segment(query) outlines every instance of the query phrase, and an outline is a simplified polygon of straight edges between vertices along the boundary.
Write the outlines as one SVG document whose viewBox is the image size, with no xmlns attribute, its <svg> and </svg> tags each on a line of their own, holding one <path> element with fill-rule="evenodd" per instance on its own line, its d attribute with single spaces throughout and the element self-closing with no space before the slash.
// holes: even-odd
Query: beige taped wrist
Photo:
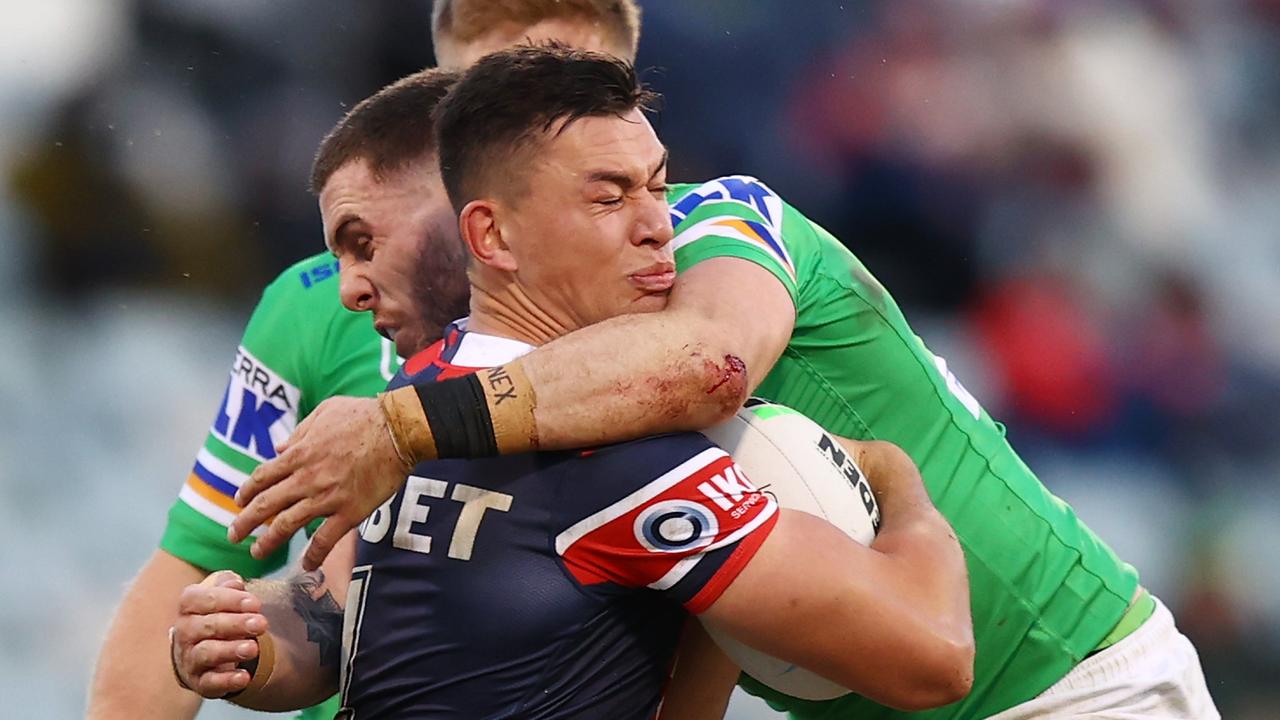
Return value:
<svg viewBox="0 0 1280 720">
<path fill-rule="evenodd" d="M 519 361 L 480 372 L 483 378 L 482 387 L 491 422 L 494 440 L 499 455 L 506 455 L 535 451 L 538 447 L 538 434 L 535 416 L 536 398 L 532 383 L 525 373 Z"/>
<path fill-rule="evenodd" d="M 406 468 L 411 468 L 418 463 L 437 457 L 436 445 L 421 402 L 414 386 L 410 385 L 379 394 L 380 407 L 385 418 L 392 443 L 399 458 Z"/>
<path fill-rule="evenodd" d="M 535 417 L 536 398 L 533 386 L 517 360 L 510 364 L 451 379 L 403 387 L 379 395 L 379 402 L 397 455 L 407 467 L 435 458 L 475 458 L 528 452 L 538 449 L 538 435 Z"/>
<path fill-rule="evenodd" d="M 270 634 L 263 634 L 256 638 L 259 649 L 257 658 L 238 664 L 239 668 L 249 671 L 251 675 L 251 680 L 245 688 L 237 692 L 226 695 L 222 698 L 237 704 L 249 703 L 264 695 L 275 668 L 275 653 L 274 640 Z"/>
</svg>

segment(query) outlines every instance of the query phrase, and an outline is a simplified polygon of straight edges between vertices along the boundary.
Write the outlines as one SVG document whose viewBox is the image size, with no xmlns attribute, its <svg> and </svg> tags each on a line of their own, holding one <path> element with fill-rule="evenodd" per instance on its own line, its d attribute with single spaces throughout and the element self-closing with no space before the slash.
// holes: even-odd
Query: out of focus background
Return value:
<svg viewBox="0 0 1280 720">
<path fill-rule="evenodd" d="M 753 173 L 844 240 L 889 287 L 919 332 L 996 416 L 1031 466 L 1139 570 L 1199 648 L 1212 690 L 1226 718 L 1280 718 L 1280 259 L 1280 0 L 809 0 L 645 0 L 640 64 L 667 98 L 657 126 L 671 148 L 673 181 Z M 350 105 L 401 75 L 433 63 L 427 1 L 44 0 L 7 6 L 0 55 L 0 553 L 8 578 L 0 598 L 0 698 L 24 719 L 79 716 L 93 657 L 122 586 L 158 543 L 166 515 L 217 407 L 241 329 L 263 285 L 290 262 L 323 249 L 315 203 L 304 190 L 310 159 L 322 135 Z M 772 717 L 755 704 L 736 699 L 731 718 Z M 213 702 L 202 717 L 248 717 Z"/>
</svg>

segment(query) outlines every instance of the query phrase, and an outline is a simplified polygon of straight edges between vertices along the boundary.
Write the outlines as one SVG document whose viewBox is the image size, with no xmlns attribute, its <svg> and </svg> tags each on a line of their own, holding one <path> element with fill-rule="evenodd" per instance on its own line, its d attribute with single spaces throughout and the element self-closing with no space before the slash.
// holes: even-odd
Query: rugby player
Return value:
<svg viewBox="0 0 1280 720">
<path fill-rule="evenodd" d="M 493 388 L 476 374 L 394 390 L 374 399 L 332 399 L 300 426 L 281 456 L 259 468 L 239 493 L 247 507 L 231 527 L 235 538 L 275 515 L 253 552 L 269 551 L 312 517 L 329 516 L 310 542 L 303 564 L 314 565 L 335 541 L 400 488 L 408 465 L 431 457 L 478 457 L 583 446 L 711 425 L 735 410 L 749 391 L 800 410 L 840 436 L 893 441 L 920 465 L 930 496 L 954 527 L 966 552 L 978 652 L 973 692 L 946 708 L 905 714 L 856 694 L 818 704 L 787 697 L 744 677 L 744 687 L 800 718 L 1022 718 L 1047 716 L 1217 718 L 1194 648 L 1176 629 L 1170 612 L 1138 584 L 1138 575 L 1040 483 L 1005 440 L 1003 430 L 911 330 L 890 295 L 848 250 L 755 179 L 735 177 L 669 191 L 678 279 L 664 311 L 616 317 L 573 332 L 501 367 L 512 384 Z M 504 204 L 473 203 L 461 210 L 463 237 L 558 236 L 587 208 L 604 219 L 648 200 L 653 188 L 616 173 L 582 177 L 516 152 L 490 161 L 490 169 L 521 190 L 519 204 L 539 209 L 514 219 Z M 464 109 L 472 118 L 502 112 L 504 99 L 495 95 Z M 440 161 L 447 169 L 466 148 L 453 147 L 443 135 Z M 513 393 L 527 402 L 505 402 Z M 660 282 L 646 274 L 636 282 Z"/>
<path fill-rule="evenodd" d="M 284 551 L 261 558 L 250 557 L 247 544 L 232 544 L 226 540 L 226 526 L 238 509 L 231 500 L 237 487 L 261 461 L 276 456 L 274 447 L 325 398 L 335 395 L 369 396 L 385 388 L 401 362 L 392 340 L 379 337 L 366 318 L 342 309 L 338 298 L 337 264 L 326 252 L 301 261 L 286 270 L 267 287 L 246 328 L 216 417 L 192 470 L 172 508 L 160 544 L 125 593 L 102 645 L 88 699 L 88 717 L 103 720 L 144 717 L 193 718 L 201 699 L 175 685 L 167 656 L 166 632 L 173 619 L 173 600 L 183 588 L 216 569 L 231 569 L 245 577 L 259 577 L 284 565 Z M 632 0 L 439 0 L 433 6 L 432 36 L 438 62 L 445 67 L 461 68 L 489 50 L 526 39 L 553 39 L 634 59 L 639 35 L 639 10 Z M 401 349 L 430 341 L 446 323 L 467 314 L 464 258 L 454 242 L 424 247 L 437 271 L 435 284 L 422 287 L 427 293 L 421 324 L 403 328 L 396 340 Z M 331 718 L 336 704 L 303 715 Z"/>
<path fill-rule="evenodd" d="M 654 717 L 686 607 L 758 646 L 881 699 L 910 708 L 941 704 L 963 695 L 973 659 L 963 556 L 904 455 L 897 453 L 900 482 L 876 483 L 886 515 L 873 551 L 805 512 L 778 511 L 773 500 L 749 487 L 709 490 L 735 470 L 731 459 L 700 434 L 684 432 L 589 450 L 421 463 L 400 495 L 377 510 L 361 528 L 354 573 L 330 556 L 323 574 L 245 586 L 231 572 L 213 576 L 183 594 L 183 611 L 175 627 L 175 664 L 183 681 L 212 697 L 234 690 L 233 702 L 263 709 L 285 709 L 333 691 L 342 672 L 343 705 L 357 717 Z M 664 307 L 672 280 L 636 283 L 636 270 L 675 274 L 664 177 L 665 151 L 638 110 L 645 96 L 629 63 L 584 53 L 569 73 L 556 58 L 531 49 L 483 59 L 444 103 L 442 136 L 462 150 L 448 165 L 454 208 L 503 197 L 503 217 L 516 224 L 543 209 L 517 200 L 524 194 L 491 171 L 491 159 L 529 153 L 532 165 L 625 175 L 648 189 L 644 199 L 622 212 L 570 213 L 557 236 L 469 234 L 471 316 L 450 326 L 441 342 L 408 360 L 394 385 L 442 379 L 505 363 L 562 334 L 623 312 L 654 312 Z M 413 315 L 411 285 L 438 269 L 421 261 L 420 245 L 458 236 L 429 134 L 415 134 L 449 75 L 427 70 L 391 86 L 356 107 L 321 144 L 312 183 L 319 195 L 327 242 L 340 260 L 344 304 L 373 313 L 379 324 Z M 466 115 L 473 95 L 507 94 L 502 115 Z M 369 157 L 368 148 L 387 135 L 403 139 L 400 152 Z M 340 664 L 335 628 L 346 605 L 348 660 Z M 252 673 L 234 666 L 255 654 L 255 646 L 269 649 Z"/>
</svg>

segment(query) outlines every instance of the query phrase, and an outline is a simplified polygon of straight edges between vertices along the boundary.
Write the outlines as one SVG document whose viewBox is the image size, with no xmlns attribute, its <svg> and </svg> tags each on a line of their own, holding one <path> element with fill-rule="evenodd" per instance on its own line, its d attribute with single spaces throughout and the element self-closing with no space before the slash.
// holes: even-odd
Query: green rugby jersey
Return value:
<svg viewBox="0 0 1280 720">
<path fill-rule="evenodd" d="M 784 353 L 754 394 L 799 410 L 834 433 L 854 438 L 890 440 L 904 449 L 918 465 L 932 500 L 956 530 L 967 560 L 977 652 L 973 690 L 967 699 L 940 709 L 912 714 L 891 710 L 855 695 L 824 702 L 802 701 L 777 693 L 744 676 L 743 687 L 799 718 L 982 718 L 1032 698 L 1061 678 L 1102 640 L 1119 621 L 1137 587 L 1137 572 L 1119 558 L 1040 482 L 1008 444 L 1001 429 L 911 329 L 891 296 L 844 245 L 751 177 L 726 177 L 700 185 L 674 185 L 669 196 L 676 233 L 673 245 L 679 270 L 717 256 L 740 257 L 765 267 L 788 289 L 797 310 L 795 329 Z"/>
<path fill-rule="evenodd" d="M 287 269 L 267 287 L 247 326 L 233 362 L 224 396 L 194 466 L 170 512 L 160 548 L 205 570 L 230 569 L 248 578 L 258 578 L 283 566 L 287 560 L 287 548 L 260 562 L 249 554 L 252 538 L 234 546 L 226 540 L 227 527 L 238 511 L 232 497 L 258 463 L 275 456 L 274 445 L 286 439 L 300 421 L 323 400 L 334 395 L 371 396 L 383 389 L 398 369 L 400 361 L 391 342 L 377 335 L 368 316 L 348 311 L 339 304 L 337 261 L 327 253 L 310 257 Z M 303 713 L 303 718 L 332 718 L 339 708 L 335 699 Z"/>
</svg>

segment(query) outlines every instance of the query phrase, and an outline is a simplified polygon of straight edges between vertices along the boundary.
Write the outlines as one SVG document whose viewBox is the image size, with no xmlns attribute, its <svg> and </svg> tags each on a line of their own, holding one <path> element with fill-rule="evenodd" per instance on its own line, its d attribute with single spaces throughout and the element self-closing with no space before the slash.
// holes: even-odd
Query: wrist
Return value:
<svg viewBox="0 0 1280 720">
<path fill-rule="evenodd" d="M 472 458 L 532 451 L 539 447 L 534 412 L 536 402 L 532 385 L 517 362 L 457 378 L 401 388 L 379 395 L 379 401 L 396 451 L 402 462 L 410 466 L 423 461 L 439 458 Z"/>
<path fill-rule="evenodd" d="M 435 442 L 421 402 L 413 386 L 407 386 L 391 391 L 379 393 L 378 400 L 395 453 L 406 469 L 411 468 L 419 462 L 432 459 L 438 456 Z"/>
<path fill-rule="evenodd" d="M 183 678 L 180 668 L 177 656 L 177 647 L 175 639 L 176 629 L 174 626 L 170 626 L 168 633 L 171 665 L 175 680 L 179 686 L 186 690 L 194 692 L 194 688 Z"/>
<path fill-rule="evenodd" d="M 258 645 L 258 654 L 255 658 L 239 663 L 237 667 L 246 671 L 250 674 L 250 683 L 241 690 L 226 695 L 221 698 L 239 704 L 251 704 L 263 695 L 275 669 L 275 651 L 273 637 L 268 633 L 259 636 L 255 639 Z"/>
</svg>

